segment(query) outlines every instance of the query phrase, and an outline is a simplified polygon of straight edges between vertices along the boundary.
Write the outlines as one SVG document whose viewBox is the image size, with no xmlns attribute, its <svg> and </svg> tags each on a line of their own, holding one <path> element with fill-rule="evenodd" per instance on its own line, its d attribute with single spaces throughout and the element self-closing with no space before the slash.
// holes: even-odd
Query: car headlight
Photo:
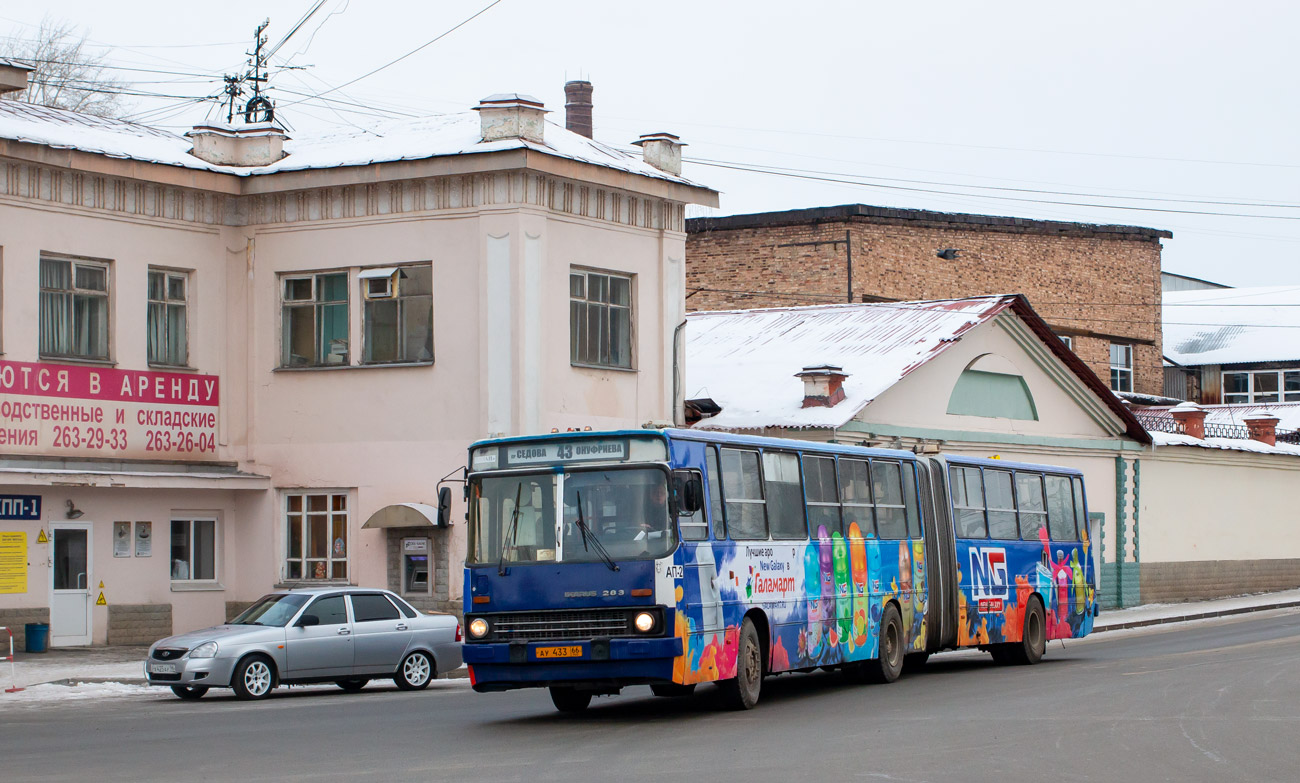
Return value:
<svg viewBox="0 0 1300 783">
<path fill-rule="evenodd" d="M 654 629 L 656 622 L 655 616 L 649 612 L 639 612 L 634 619 L 634 624 L 637 630 L 643 633 L 647 633 Z"/>
<path fill-rule="evenodd" d="M 215 641 L 210 641 L 199 645 L 191 650 L 189 654 L 189 658 L 212 658 L 216 656 L 219 647 Z"/>
<path fill-rule="evenodd" d="M 483 638 L 489 633 L 489 624 L 484 618 L 474 618 L 468 626 L 470 635 L 475 638 Z"/>
</svg>

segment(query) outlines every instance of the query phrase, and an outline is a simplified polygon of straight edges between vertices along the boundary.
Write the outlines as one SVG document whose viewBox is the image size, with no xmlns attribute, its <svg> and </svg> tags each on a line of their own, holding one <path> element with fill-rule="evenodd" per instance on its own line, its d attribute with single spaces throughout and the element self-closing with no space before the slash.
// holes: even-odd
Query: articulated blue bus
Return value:
<svg viewBox="0 0 1300 783">
<path fill-rule="evenodd" d="M 624 686 L 645 684 L 658 696 L 688 695 L 698 683 L 716 682 L 730 705 L 744 710 L 758 703 L 764 676 L 820 668 L 842 669 L 853 679 L 889 682 L 939 650 L 978 646 L 1000 663 L 1036 663 L 1051 639 L 1085 637 L 1096 613 L 1097 570 L 1081 474 L 1077 469 L 690 430 L 686 429 L 570 433 L 479 441 L 470 450 L 464 658 L 478 692 L 547 686 L 559 711 L 583 711 L 595 695 L 618 693 Z"/>
</svg>

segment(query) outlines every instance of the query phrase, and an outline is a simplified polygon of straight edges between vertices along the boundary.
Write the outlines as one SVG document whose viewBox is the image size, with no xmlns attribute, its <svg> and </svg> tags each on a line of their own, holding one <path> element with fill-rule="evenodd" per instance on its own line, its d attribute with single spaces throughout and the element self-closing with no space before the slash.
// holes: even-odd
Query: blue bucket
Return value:
<svg viewBox="0 0 1300 783">
<path fill-rule="evenodd" d="M 48 649 L 49 633 L 49 623 L 26 623 L 25 628 L 25 653 L 46 653 Z"/>
</svg>

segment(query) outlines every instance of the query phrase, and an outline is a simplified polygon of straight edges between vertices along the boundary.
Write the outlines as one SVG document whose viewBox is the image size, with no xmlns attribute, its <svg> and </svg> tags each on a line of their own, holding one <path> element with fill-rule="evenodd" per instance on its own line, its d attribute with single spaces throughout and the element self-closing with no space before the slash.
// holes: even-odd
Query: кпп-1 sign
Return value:
<svg viewBox="0 0 1300 783">
<path fill-rule="evenodd" d="M 219 383 L 218 376 L 23 362 L 0 361 L 0 449 L 7 453 L 195 460 L 214 459 L 216 454 Z"/>
</svg>

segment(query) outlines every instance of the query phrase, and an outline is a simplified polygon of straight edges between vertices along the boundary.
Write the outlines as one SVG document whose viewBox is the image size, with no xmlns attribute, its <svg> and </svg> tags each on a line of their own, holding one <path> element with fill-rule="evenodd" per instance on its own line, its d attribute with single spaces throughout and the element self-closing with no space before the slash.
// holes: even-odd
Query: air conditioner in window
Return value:
<svg viewBox="0 0 1300 783">
<path fill-rule="evenodd" d="M 364 269 L 359 276 L 363 283 L 366 299 L 375 299 L 392 298 L 395 294 L 395 281 L 399 270 L 395 268 Z"/>
</svg>

